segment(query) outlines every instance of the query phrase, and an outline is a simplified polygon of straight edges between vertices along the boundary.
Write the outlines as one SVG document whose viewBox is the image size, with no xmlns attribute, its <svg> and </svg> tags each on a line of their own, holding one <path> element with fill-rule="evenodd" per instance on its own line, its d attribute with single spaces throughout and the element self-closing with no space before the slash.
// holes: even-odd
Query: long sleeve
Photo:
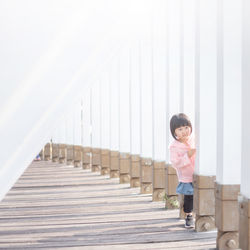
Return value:
<svg viewBox="0 0 250 250">
<path fill-rule="evenodd" d="M 178 177 L 179 182 L 189 183 L 193 181 L 194 165 L 195 164 L 194 159 L 195 155 L 190 158 L 188 156 L 188 152 L 191 148 L 191 146 L 186 145 L 177 141 L 173 141 L 169 147 L 170 153 L 170 161 L 175 169 Z M 191 141 L 190 145 L 193 145 Z"/>
</svg>

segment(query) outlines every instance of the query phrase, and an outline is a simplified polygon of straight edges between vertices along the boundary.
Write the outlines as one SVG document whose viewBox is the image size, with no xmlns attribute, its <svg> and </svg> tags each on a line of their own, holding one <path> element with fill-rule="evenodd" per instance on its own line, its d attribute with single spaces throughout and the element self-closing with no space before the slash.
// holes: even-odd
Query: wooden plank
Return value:
<svg viewBox="0 0 250 250">
<path fill-rule="evenodd" d="M 215 248 L 216 232 L 197 233 L 193 230 L 184 229 L 184 222 L 178 219 L 178 210 L 164 210 L 164 202 L 151 202 L 151 195 L 139 195 L 140 188 L 131 189 L 128 184 L 119 184 L 119 179 L 111 179 L 89 170 L 48 162 L 33 162 L 9 192 L 0 205 L 0 249 L 33 249 L 38 248 L 53 249 L 57 248 L 84 249 L 180 249 L 202 249 Z"/>
</svg>

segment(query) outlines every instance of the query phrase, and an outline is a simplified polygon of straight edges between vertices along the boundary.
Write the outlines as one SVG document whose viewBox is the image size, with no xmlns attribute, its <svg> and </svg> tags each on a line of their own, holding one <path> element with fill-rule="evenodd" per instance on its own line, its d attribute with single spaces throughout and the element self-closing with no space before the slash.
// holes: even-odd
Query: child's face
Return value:
<svg viewBox="0 0 250 250">
<path fill-rule="evenodd" d="M 179 140 L 177 141 L 183 142 L 187 142 L 191 133 L 191 128 L 188 126 L 183 126 L 181 127 L 180 127 L 176 129 L 175 128 L 175 132 L 176 138 Z"/>
</svg>

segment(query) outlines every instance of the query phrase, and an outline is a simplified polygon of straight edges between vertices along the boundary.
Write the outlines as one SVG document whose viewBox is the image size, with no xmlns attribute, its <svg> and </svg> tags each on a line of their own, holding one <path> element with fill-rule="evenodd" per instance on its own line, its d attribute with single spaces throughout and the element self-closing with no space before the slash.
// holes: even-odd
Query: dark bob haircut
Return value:
<svg viewBox="0 0 250 250">
<path fill-rule="evenodd" d="M 191 128 L 191 133 L 192 131 L 192 126 L 190 120 L 187 115 L 186 115 L 183 113 L 178 113 L 180 114 L 173 115 L 170 121 L 170 129 L 171 133 L 175 140 L 177 140 L 176 136 L 175 135 L 175 130 L 180 127 L 185 126 L 187 126 Z"/>
</svg>

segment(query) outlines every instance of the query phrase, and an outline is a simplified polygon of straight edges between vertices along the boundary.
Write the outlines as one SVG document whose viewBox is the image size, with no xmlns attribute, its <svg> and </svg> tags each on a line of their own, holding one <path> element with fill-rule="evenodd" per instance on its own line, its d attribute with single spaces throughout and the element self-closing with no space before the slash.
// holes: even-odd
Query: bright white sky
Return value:
<svg viewBox="0 0 250 250">
<path fill-rule="evenodd" d="M 109 58 L 123 43 L 127 43 L 134 36 L 140 36 L 147 29 L 150 7 L 153 1 L 111 0 L 40 0 L 35 1 L 29 0 L 1 0 L 0 5 L 0 83 L 1 87 L 0 96 L 0 150 L 1 154 L 0 161 L 0 198 L 11 186 L 31 161 L 34 155 L 40 150 L 51 134 L 51 127 L 56 124 L 58 119 L 67 108 L 70 112 L 70 104 L 83 94 L 83 89 L 91 82 L 91 78 L 98 76 L 104 64 L 108 62 Z"/>
</svg>

